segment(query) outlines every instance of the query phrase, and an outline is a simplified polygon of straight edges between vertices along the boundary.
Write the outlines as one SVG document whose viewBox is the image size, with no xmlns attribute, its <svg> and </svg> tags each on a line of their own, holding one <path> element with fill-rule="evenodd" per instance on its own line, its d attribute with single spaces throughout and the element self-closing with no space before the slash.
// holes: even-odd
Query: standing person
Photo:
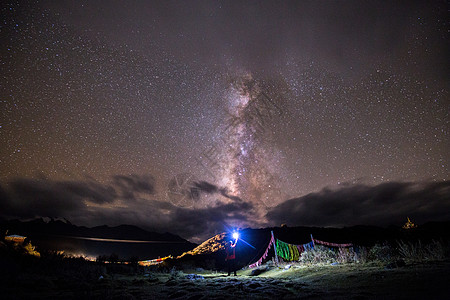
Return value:
<svg viewBox="0 0 450 300">
<path fill-rule="evenodd" d="M 237 276 L 236 272 L 235 259 L 236 258 L 235 251 L 236 247 L 237 239 L 236 240 L 233 244 L 233 241 L 229 241 L 225 246 L 226 254 L 227 267 L 228 271 L 228 275 L 226 276 L 230 276 L 232 271 L 234 272 L 234 276 Z"/>
</svg>

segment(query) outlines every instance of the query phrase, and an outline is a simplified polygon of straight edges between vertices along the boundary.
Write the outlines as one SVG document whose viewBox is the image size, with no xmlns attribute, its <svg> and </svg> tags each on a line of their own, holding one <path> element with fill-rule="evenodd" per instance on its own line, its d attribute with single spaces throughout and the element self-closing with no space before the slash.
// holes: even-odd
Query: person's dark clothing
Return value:
<svg viewBox="0 0 450 300">
<path fill-rule="evenodd" d="M 228 276 L 232 275 L 231 274 L 232 271 L 235 277 L 236 276 L 237 276 L 236 272 L 236 268 L 235 259 L 231 259 L 227 261 L 227 264 Z"/>
<path fill-rule="evenodd" d="M 226 258 L 227 262 L 229 260 L 234 260 L 235 258 L 235 246 L 233 246 L 230 244 L 229 243 L 226 247 L 226 256 L 227 254 Z"/>
<path fill-rule="evenodd" d="M 232 271 L 234 274 L 234 276 L 237 276 L 236 272 L 235 257 L 236 259 L 235 250 L 235 244 L 230 243 L 228 244 L 227 244 L 225 248 L 227 257 L 226 255 L 227 266 L 228 276 L 230 276 Z"/>
</svg>

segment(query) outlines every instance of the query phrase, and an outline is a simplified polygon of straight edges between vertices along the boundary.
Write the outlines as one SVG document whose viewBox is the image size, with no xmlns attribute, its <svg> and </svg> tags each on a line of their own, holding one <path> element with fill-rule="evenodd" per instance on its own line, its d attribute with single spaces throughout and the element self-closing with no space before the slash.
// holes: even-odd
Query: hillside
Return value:
<svg viewBox="0 0 450 300">
<path fill-rule="evenodd" d="M 266 249 L 271 237 L 271 230 L 276 238 L 291 244 L 303 244 L 311 241 L 311 233 L 315 239 L 336 243 L 352 243 L 356 246 L 369 247 L 377 244 L 386 243 L 394 245 L 399 241 L 419 241 L 426 243 L 436 240 L 441 240 L 450 241 L 450 222 L 437 222 L 435 223 L 428 223 L 413 229 L 407 230 L 397 227 L 392 227 L 384 228 L 373 226 L 357 226 L 341 228 L 297 227 L 280 227 L 257 229 L 246 228 L 240 231 L 241 240 L 237 244 L 236 248 L 237 256 L 237 266 L 242 267 L 247 266 L 260 258 Z M 230 239 L 230 233 L 221 233 L 207 240 L 192 250 L 184 253 L 179 257 L 179 263 L 198 265 L 208 268 L 223 269 L 225 265 L 225 256 L 224 245 L 226 241 Z M 273 250 L 268 254 L 273 256 Z"/>
<path fill-rule="evenodd" d="M 162 233 L 150 232 L 135 226 L 129 225 L 123 225 L 112 227 L 106 225 L 93 227 L 76 226 L 65 220 L 57 220 L 53 219 L 45 220 L 41 218 L 25 222 L 17 220 L 6 221 L 0 222 L 0 227 L 2 231 L 8 230 L 9 234 L 18 234 L 26 236 L 31 239 L 40 251 L 45 251 L 62 250 L 69 254 L 91 256 L 108 255 L 114 253 L 123 258 L 129 258 L 133 256 L 144 259 L 155 258 L 161 256 L 174 255 L 178 255 L 195 247 L 196 245 L 176 235 L 169 233 Z"/>
</svg>

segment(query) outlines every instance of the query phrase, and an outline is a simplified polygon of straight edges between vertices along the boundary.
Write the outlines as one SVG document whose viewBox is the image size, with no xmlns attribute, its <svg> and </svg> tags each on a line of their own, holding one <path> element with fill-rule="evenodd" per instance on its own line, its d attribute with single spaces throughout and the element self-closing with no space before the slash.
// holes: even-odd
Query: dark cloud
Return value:
<svg viewBox="0 0 450 300">
<path fill-rule="evenodd" d="M 226 198 L 218 199 L 215 204 L 201 208 L 193 209 L 178 207 L 169 202 L 149 199 L 153 195 L 155 182 L 153 176 L 140 176 L 134 175 L 128 176 L 118 175 L 113 177 L 110 184 L 102 184 L 88 179 L 84 181 L 60 181 L 43 178 L 37 179 L 17 179 L 4 186 L 0 186 L 0 217 L 8 218 L 55 217 L 63 217 L 78 225 L 94 226 L 104 224 L 111 225 L 130 224 L 161 232 L 170 232 L 178 234 L 186 238 L 194 238 L 197 242 L 218 232 L 222 232 L 229 222 L 249 226 L 247 222 L 254 206 L 237 197 L 228 195 L 226 189 L 222 189 L 206 182 L 197 182 L 198 198 L 203 193 L 218 193 Z"/>
<path fill-rule="evenodd" d="M 240 198 L 240 197 L 232 195 L 229 194 L 227 190 L 228 189 L 221 189 L 220 192 L 221 195 L 229 199 L 240 202 L 244 201 Z"/>
<path fill-rule="evenodd" d="M 38 215 L 58 216 L 58 214 L 64 214 L 69 211 L 80 210 L 85 206 L 83 200 L 89 200 L 95 203 L 109 203 L 113 201 L 115 197 L 115 191 L 107 187 L 97 184 L 89 182 L 63 181 L 57 181 L 40 179 L 36 180 L 28 179 L 17 179 L 10 183 L 10 201 L 9 205 L 12 211 L 10 213 L 15 214 L 21 217 L 32 217 Z"/>
<path fill-rule="evenodd" d="M 141 175 L 143 176 L 133 174 L 129 176 L 119 175 L 114 175 L 113 179 L 115 186 L 120 190 L 122 198 L 131 199 L 135 199 L 135 194 L 140 193 L 155 194 L 155 180 L 153 176 L 147 175 Z"/>
<path fill-rule="evenodd" d="M 366 225 L 382 225 L 399 224 L 405 220 L 407 216 L 413 218 L 415 222 L 420 223 L 431 221 L 446 220 L 450 219 L 450 182 L 443 181 L 430 183 L 390 182 L 375 186 L 359 185 L 348 185 L 338 189 L 326 188 L 317 193 L 312 193 L 302 197 L 285 201 L 267 213 L 267 218 L 275 224 L 285 223 L 294 225 L 317 226 L 345 226 L 361 224 Z"/>
<path fill-rule="evenodd" d="M 68 214 L 72 216 L 88 208 L 90 204 L 99 205 L 111 204 L 120 199 L 126 200 L 135 199 L 136 193 L 142 193 L 153 194 L 154 190 L 154 179 L 150 176 L 136 176 L 138 175 L 124 176 L 114 176 L 111 184 L 103 184 L 90 179 L 79 181 L 51 180 L 44 177 L 33 179 L 26 179 L 22 178 L 13 180 L 9 184 L 4 186 L 0 192 L 1 207 L 8 208 L 2 212 L 4 215 L 8 214 L 12 216 L 22 217 L 45 216 L 64 216 Z"/>
<path fill-rule="evenodd" d="M 202 192 L 204 192 L 210 194 L 211 194 L 219 192 L 219 188 L 218 187 L 214 185 L 204 181 L 200 181 L 195 183 L 193 189 L 196 189 Z"/>
<path fill-rule="evenodd" d="M 170 226 L 178 232 L 186 234 L 185 236 L 198 237 L 200 241 L 202 236 L 204 238 L 219 232 L 223 232 L 226 227 L 226 224 L 230 223 L 249 226 L 248 222 L 249 216 L 252 212 L 254 206 L 250 203 L 241 201 L 234 201 L 230 203 L 221 202 L 211 207 L 207 207 L 199 209 L 175 209 L 173 216 L 175 221 Z"/>
<path fill-rule="evenodd" d="M 78 225 L 94 226 L 104 224 L 111 225 L 128 224 L 137 225 L 150 230 L 175 233 L 198 242 L 226 229 L 230 223 L 236 226 L 257 226 L 262 224 L 255 224 L 255 207 L 249 202 L 228 194 L 226 189 L 204 181 L 194 184 L 200 198 L 202 193 L 222 195 L 216 202 L 197 209 L 178 207 L 167 201 L 152 199 L 154 190 L 154 179 L 150 176 L 121 176 L 113 176 L 111 184 L 102 184 L 91 180 L 81 181 L 61 181 L 42 178 L 33 180 L 29 179 L 17 179 L 6 185 L 0 186 L 0 218 L 26 218 L 44 216 L 63 217 Z M 450 219 L 450 183 L 445 181 L 428 183 L 391 182 L 373 186 L 360 184 L 344 186 L 338 189 L 326 188 L 319 192 L 286 201 L 272 209 L 267 215 L 268 221 L 276 226 L 282 223 L 294 225 L 321 226 L 347 226 L 359 224 L 385 225 L 402 223 L 408 215 L 417 223 L 431 221 L 446 220 Z"/>
<path fill-rule="evenodd" d="M 0 212 L 4 212 L 9 210 L 11 201 L 10 202 L 9 196 L 7 192 L 1 184 L 0 185 Z"/>
<path fill-rule="evenodd" d="M 240 198 L 240 197 L 232 195 L 230 195 L 227 189 L 228 188 L 221 188 L 213 184 L 209 183 L 205 181 L 199 181 L 201 182 L 196 182 L 193 187 L 191 187 L 189 195 L 194 199 L 198 200 L 200 198 L 201 194 L 201 193 L 214 194 L 220 194 L 225 197 L 232 200 L 240 202 L 244 201 Z"/>
</svg>

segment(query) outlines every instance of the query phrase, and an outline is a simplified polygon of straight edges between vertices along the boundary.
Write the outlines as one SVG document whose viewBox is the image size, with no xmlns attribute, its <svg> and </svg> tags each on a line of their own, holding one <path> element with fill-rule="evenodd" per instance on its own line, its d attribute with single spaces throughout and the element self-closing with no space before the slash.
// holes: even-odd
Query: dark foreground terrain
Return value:
<svg viewBox="0 0 450 300">
<path fill-rule="evenodd" d="M 448 299 L 450 292 L 450 261 L 442 261 L 407 265 L 390 269 L 377 263 L 360 264 L 308 266 L 292 265 L 288 268 L 262 266 L 258 271 L 254 269 L 240 270 L 237 277 L 227 277 L 226 274 L 198 269 L 192 272 L 186 271 L 153 272 L 147 271 L 125 274 L 113 273 L 109 266 L 109 272 L 103 267 L 103 272 L 108 274 L 97 276 L 96 272 L 97 268 L 92 268 L 92 274 L 83 278 L 73 269 L 73 275 L 31 274 L 24 273 L 2 278 L 2 299 L 233 299 L 237 298 L 264 299 L 428 299 Z"/>
<path fill-rule="evenodd" d="M 1 299 L 295 299 L 450 299 L 450 246 L 448 234 L 449 222 L 408 230 L 395 229 L 388 231 L 369 228 L 350 228 L 351 235 L 342 230 L 313 228 L 273 228 L 276 236 L 288 242 L 296 243 L 295 236 L 299 241 L 308 239 L 308 232 L 332 241 L 356 241 L 359 245 L 346 250 L 317 245 L 312 249 L 304 251 L 296 263 L 280 262 L 277 267 L 274 263 L 274 250 L 269 251 L 263 265 L 254 269 L 245 268 L 238 271 L 238 276 L 227 277 L 221 270 L 225 268 L 223 245 L 227 234 L 219 234 L 179 257 L 167 259 L 156 265 L 146 265 L 136 259 L 121 260 L 116 254 L 93 262 L 81 256 L 75 257 L 56 251 L 39 251 L 27 240 L 5 237 L 0 242 L 0 279 Z M 267 236 L 272 229 L 242 230 L 241 235 L 248 241 L 264 250 L 267 246 Z M 237 248 L 239 267 L 246 266 L 262 255 L 261 251 L 255 254 L 251 248 L 242 246 Z M 253 255 L 252 261 L 246 258 Z"/>
</svg>

